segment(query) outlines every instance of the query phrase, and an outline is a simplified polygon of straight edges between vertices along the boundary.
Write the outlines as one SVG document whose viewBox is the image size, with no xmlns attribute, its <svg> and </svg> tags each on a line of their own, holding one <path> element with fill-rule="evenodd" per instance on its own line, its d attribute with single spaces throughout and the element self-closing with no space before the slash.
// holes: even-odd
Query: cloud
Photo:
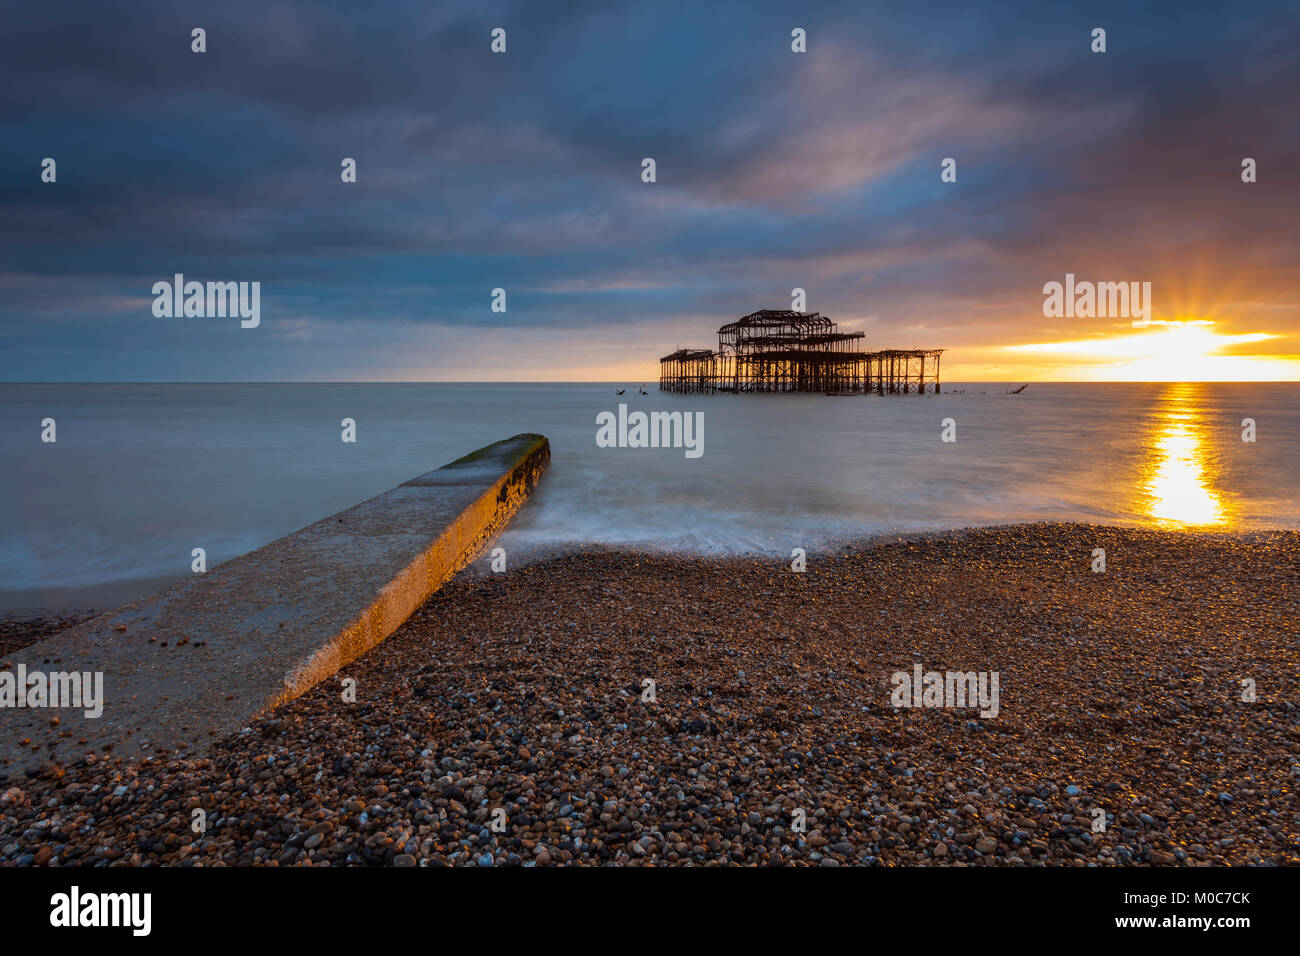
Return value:
<svg viewBox="0 0 1300 956">
<path fill-rule="evenodd" d="M 811 307 L 866 328 L 875 345 L 936 345 L 968 351 L 1067 336 L 1041 317 L 1041 284 L 1066 273 L 1152 282 L 1161 319 L 1213 318 L 1238 335 L 1262 327 L 1285 337 L 1300 329 L 1298 237 L 1300 141 L 1290 120 L 1300 106 L 1299 26 L 1280 3 L 1224 11 L 1188 4 L 1105 4 L 1088 13 L 996 3 L 955 12 L 838 1 L 793 10 L 787 3 L 508 3 L 182 2 L 154 11 L 134 4 L 51 2 L 15 9 L 0 40 L 0 254 L 6 264 L 0 299 L 7 326 L 0 378 L 192 375 L 215 378 L 386 376 L 380 339 L 440 329 L 439 374 L 476 360 L 476 336 L 507 334 L 499 353 L 543 376 L 566 348 L 625 362 L 630 332 L 645 343 L 645 376 L 689 320 L 701 323 L 687 344 L 707 344 L 722 321 L 755 308 L 784 305 L 794 285 L 807 289 Z M 254 342 L 181 323 L 160 329 L 146 310 L 150 284 L 171 273 L 263 282 L 264 340 Z M 1094 17 L 1109 24 L 1111 53 L 1091 55 L 1086 42 Z M 489 29 L 508 28 L 509 53 L 490 53 Z M 809 53 L 789 52 L 791 26 L 808 29 Z M 1260 182 L 1240 183 L 1241 156 L 1258 159 Z M 190 53 L 189 29 L 207 28 L 209 53 Z M 955 156 L 959 182 L 939 183 L 938 162 Z M 58 158 L 59 182 L 39 182 L 42 157 Z M 359 183 L 339 182 L 342 157 L 357 159 Z M 488 310 L 493 287 L 509 290 L 508 313 Z M 642 157 L 657 158 L 659 182 L 640 182 Z M 511 342 L 527 328 L 531 351 L 514 357 Z"/>
</svg>

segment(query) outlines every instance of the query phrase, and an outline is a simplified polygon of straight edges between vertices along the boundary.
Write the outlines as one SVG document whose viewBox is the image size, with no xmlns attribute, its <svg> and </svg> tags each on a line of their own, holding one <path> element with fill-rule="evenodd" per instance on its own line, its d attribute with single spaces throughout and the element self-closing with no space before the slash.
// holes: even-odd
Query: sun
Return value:
<svg viewBox="0 0 1300 956">
<path fill-rule="evenodd" d="M 1295 356 L 1223 355 L 1227 349 L 1278 338 L 1270 333 L 1225 334 L 1213 331 L 1213 320 L 1190 319 L 1153 322 L 1149 329 L 1079 340 L 1006 346 L 1008 351 L 1035 354 L 1052 359 L 1055 366 L 1070 366 L 1080 380 L 1175 382 L 1180 381 L 1249 381 L 1294 380 L 1300 378 L 1300 363 Z"/>
</svg>

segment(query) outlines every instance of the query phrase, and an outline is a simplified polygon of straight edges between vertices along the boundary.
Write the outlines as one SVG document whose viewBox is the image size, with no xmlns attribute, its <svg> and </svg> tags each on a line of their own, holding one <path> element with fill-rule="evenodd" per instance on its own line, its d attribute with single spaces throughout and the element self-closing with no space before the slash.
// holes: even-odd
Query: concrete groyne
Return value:
<svg viewBox="0 0 1300 956">
<path fill-rule="evenodd" d="M 495 443 L 157 594 L 13 653 L 8 664 L 28 675 L 43 675 L 52 694 L 56 674 L 102 675 L 102 715 L 88 718 L 80 708 L 41 706 L 0 706 L 0 773 L 75 761 L 91 751 L 135 760 L 162 752 L 195 752 L 279 704 L 297 696 L 384 640 L 425 600 L 501 531 L 532 491 L 550 461 L 549 442 L 542 435 L 526 434 Z"/>
</svg>

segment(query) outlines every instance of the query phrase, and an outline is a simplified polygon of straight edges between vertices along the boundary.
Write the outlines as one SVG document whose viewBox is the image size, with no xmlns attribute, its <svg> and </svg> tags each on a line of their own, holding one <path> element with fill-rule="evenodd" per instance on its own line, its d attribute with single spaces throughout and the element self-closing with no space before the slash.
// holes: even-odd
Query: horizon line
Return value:
<svg viewBox="0 0 1300 956">
<path fill-rule="evenodd" d="M 583 384 L 604 385 L 618 385 L 636 381 L 623 379 L 574 379 L 570 380 L 498 379 L 451 380 L 447 379 L 354 379 L 288 380 L 247 379 L 243 380 L 52 380 L 19 381 L 0 380 L 0 385 L 295 385 L 344 385 L 348 384 L 385 385 L 409 384 L 478 385 L 571 385 Z M 1040 379 L 1010 378 L 1006 379 L 955 380 L 942 385 L 1002 384 L 1022 383 L 1029 384 L 1088 384 L 1092 385 L 1177 384 L 1300 384 L 1296 379 L 1235 380 L 1201 379 L 1146 380 Z M 659 384 L 646 378 L 645 384 Z"/>
</svg>

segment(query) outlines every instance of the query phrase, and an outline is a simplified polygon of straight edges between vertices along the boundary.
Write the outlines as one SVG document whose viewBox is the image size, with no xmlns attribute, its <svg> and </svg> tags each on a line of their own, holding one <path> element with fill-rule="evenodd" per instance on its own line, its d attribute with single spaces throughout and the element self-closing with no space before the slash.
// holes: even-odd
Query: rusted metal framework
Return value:
<svg viewBox="0 0 1300 956">
<path fill-rule="evenodd" d="M 910 392 L 920 394 L 932 393 L 938 394 L 940 390 L 939 373 L 942 349 L 911 349 L 907 350 L 883 350 L 866 353 L 867 383 L 866 392 L 874 391 L 880 394 L 892 393 L 905 394 Z"/>
<path fill-rule="evenodd" d="M 718 378 L 718 360 L 715 353 L 706 349 L 680 349 L 661 359 L 660 389 L 686 393 L 715 391 Z"/>
<path fill-rule="evenodd" d="M 661 359 L 660 390 L 679 392 L 816 392 L 843 394 L 875 392 L 897 394 L 939 392 L 939 361 L 943 349 L 923 349 L 868 351 L 862 348 L 865 332 L 839 332 L 834 322 L 816 312 L 808 314 L 784 310 L 760 310 L 718 329 L 718 350 L 680 349 Z"/>
<path fill-rule="evenodd" d="M 807 314 L 791 311 L 761 310 L 722 327 L 718 333 L 723 387 L 730 391 L 776 391 L 831 392 L 861 390 L 861 343 L 865 336 L 863 332 L 839 332 L 833 322 L 818 313 Z"/>
</svg>

